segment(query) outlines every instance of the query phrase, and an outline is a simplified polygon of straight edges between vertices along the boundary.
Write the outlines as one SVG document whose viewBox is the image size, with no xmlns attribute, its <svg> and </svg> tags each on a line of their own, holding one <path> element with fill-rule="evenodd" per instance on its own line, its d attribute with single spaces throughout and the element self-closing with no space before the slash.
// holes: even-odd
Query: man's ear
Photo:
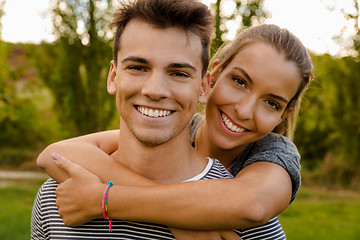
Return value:
<svg viewBox="0 0 360 240">
<path fill-rule="evenodd" d="M 204 78 L 203 76 L 202 82 L 200 88 L 200 93 L 198 98 L 198 102 L 202 104 L 206 104 L 208 98 L 211 90 L 211 88 L 210 84 L 211 84 L 210 78 L 210 74 L 208 71 L 205 76 Z"/>
<path fill-rule="evenodd" d="M 110 63 L 110 67 L 107 80 L 107 90 L 109 94 L 114 95 L 116 92 L 116 86 L 115 82 L 116 74 L 116 67 L 113 59 Z"/>
</svg>

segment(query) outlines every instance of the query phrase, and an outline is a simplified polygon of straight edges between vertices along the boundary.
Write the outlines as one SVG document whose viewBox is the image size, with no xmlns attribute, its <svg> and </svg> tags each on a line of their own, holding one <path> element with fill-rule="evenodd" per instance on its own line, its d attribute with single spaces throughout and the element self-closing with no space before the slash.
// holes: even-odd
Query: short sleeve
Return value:
<svg viewBox="0 0 360 240">
<path fill-rule="evenodd" d="M 301 176 L 300 172 L 301 168 L 300 163 L 300 155 L 294 143 L 289 139 L 281 135 L 271 133 L 262 139 L 252 144 L 246 151 L 243 156 L 238 156 L 241 158 L 234 160 L 239 163 L 233 163 L 239 168 L 235 170 L 239 171 L 255 162 L 263 161 L 275 163 L 283 167 L 287 171 L 290 176 L 292 183 L 292 193 L 291 202 L 294 200 L 301 184 Z"/>
</svg>

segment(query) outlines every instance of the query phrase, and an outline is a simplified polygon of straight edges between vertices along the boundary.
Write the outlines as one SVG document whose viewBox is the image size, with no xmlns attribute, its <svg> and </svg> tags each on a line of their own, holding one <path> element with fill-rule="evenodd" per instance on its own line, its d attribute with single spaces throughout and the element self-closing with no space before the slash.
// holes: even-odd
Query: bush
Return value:
<svg viewBox="0 0 360 240">
<path fill-rule="evenodd" d="M 1 161 L 0 163 L 0 167 L 7 168 L 18 168 L 25 162 L 29 160 L 35 159 L 35 154 L 34 152 L 30 150 L 26 150 L 17 148 L 13 148 L 7 147 L 8 148 L 1 149 L 0 152 L 0 157 Z"/>
</svg>

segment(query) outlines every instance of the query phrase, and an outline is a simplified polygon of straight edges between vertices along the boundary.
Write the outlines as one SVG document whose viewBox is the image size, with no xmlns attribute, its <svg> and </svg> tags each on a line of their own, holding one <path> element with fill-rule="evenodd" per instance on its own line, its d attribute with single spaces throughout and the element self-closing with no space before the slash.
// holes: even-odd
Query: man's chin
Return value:
<svg viewBox="0 0 360 240">
<path fill-rule="evenodd" d="M 140 142 L 145 145 L 150 147 L 154 147 L 165 144 L 166 143 L 171 139 L 170 137 L 158 136 L 139 136 L 135 135 L 135 136 L 138 140 Z"/>
</svg>

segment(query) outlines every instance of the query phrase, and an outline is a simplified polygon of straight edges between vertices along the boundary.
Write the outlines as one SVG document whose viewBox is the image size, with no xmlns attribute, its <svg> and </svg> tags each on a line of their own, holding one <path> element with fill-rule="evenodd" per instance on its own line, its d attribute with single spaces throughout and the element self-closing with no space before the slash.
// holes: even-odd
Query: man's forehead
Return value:
<svg viewBox="0 0 360 240">
<path fill-rule="evenodd" d="M 156 59 L 169 62 L 166 64 L 181 63 L 190 63 L 190 64 L 202 68 L 202 46 L 200 38 L 196 35 L 190 32 L 173 27 L 167 28 L 159 28 L 145 22 L 136 19 L 129 22 L 125 28 L 119 42 L 118 61 L 122 61 L 130 56 L 144 59 L 149 62 L 151 62 Z"/>
</svg>

